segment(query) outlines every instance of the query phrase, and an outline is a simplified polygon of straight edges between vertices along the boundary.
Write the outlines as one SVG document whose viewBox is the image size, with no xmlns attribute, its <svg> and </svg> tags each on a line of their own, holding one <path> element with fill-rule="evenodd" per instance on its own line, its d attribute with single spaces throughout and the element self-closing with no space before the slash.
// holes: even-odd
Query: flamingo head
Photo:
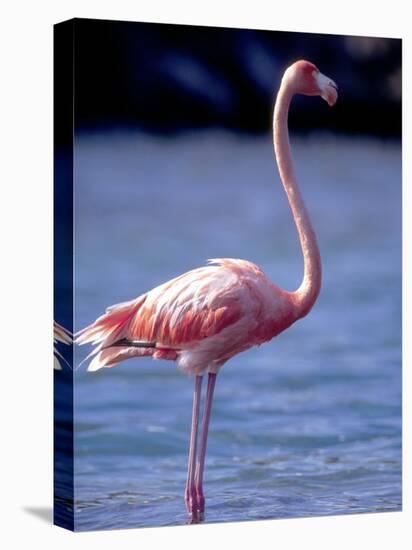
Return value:
<svg viewBox="0 0 412 550">
<path fill-rule="evenodd" d="M 293 64 L 286 70 L 285 75 L 295 93 L 299 93 L 305 95 L 319 95 L 327 102 L 329 106 L 333 106 L 336 102 L 338 97 L 336 84 L 333 80 L 321 73 L 317 67 L 312 63 L 305 60 L 299 60 Z"/>
</svg>

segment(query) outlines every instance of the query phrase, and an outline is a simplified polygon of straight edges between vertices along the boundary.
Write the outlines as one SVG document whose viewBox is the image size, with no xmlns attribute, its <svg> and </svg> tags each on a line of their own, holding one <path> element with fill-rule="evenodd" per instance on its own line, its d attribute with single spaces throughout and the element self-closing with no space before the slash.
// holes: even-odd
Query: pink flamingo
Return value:
<svg viewBox="0 0 412 550">
<path fill-rule="evenodd" d="M 319 95 L 331 106 L 337 101 L 337 85 L 308 61 L 300 60 L 289 67 L 284 74 L 274 108 L 273 131 L 275 153 L 282 183 L 288 199 L 299 236 L 304 262 L 304 276 L 301 286 L 295 291 L 283 290 L 271 282 L 259 267 L 248 261 L 237 259 L 221 259 L 209 260 L 209 266 L 194 269 L 155 288 L 133 300 L 112 306 L 92 324 L 79 332 L 76 340 L 78 344 L 91 343 L 98 345 L 90 355 L 94 357 L 87 370 L 94 371 L 104 367 L 111 367 L 121 361 L 132 357 L 149 356 L 155 359 L 175 360 L 181 371 L 195 375 L 191 430 L 185 500 L 192 521 L 199 521 L 203 517 L 205 502 L 202 485 L 209 423 L 216 376 L 223 364 L 236 354 L 270 340 L 310 311 L 319 294 L 321 283 L 321 263 L 317 240 L 295 178 L 290 149 L 287 124 L 289 107 L 294 94 Z M 197 443 L 202 378 L 208 372 L 208 379 L 198 455 Z"/>
</svg>

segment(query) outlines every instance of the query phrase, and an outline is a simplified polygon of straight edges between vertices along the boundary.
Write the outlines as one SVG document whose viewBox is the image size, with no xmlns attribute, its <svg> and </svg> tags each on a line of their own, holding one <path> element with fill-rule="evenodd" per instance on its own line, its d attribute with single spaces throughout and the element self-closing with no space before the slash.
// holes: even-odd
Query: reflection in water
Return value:
<svg viewBox="0 0 412 550">
<path fill-rule="evenodd" d="M 309 318 L 263 346 L 235 357 L 222 370 L 216 390 L 207 461 L 207 522 L 304 516 L 401 509 L 401 338 L 400 253 L 401 171 L 399 144 L 324 135 L 294 141 L 293 147 L 298 177 L 318 235 L 324 270 L 323 290 Z M 78 137 L 76 152 L 76 219 L 75 242 L 76 266 L 76 331 L 92 322 L 108 304 L 130 299 L 211 257 L 247 258 L 262 266 L 268 276 L 286 289 L 297 288 L 302 277 L 302 261 L 295 228 L 274 167 L 270 138 L 241 138 L 220 132 L 204 132 L 167 140 L 134 133 Z M 187 431 L 190 424 L 192 383 L 176 371 L 172 363 L 141 358 L 93 373 L 75 370 L 75 527 L 79 530 L 186 523 L 181 491 L 186 479 Z M 89 350 L 75 348 L 75 364 L 79 364 Z"/>
</svg>

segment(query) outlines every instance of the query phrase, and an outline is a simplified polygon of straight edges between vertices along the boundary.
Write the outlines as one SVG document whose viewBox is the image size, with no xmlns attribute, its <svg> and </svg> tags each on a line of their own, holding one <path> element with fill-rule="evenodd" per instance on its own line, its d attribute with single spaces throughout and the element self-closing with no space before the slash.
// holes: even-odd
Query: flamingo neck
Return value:
<svg viewBox="0 0 412 550">
<path fill-rule="evenodd" d="M 289 293 L 296 310 L 297 319 L 305 316 L 310 310 L 318 297 L 321 285 L 321 261 L 316 236 L 300 192 L 294 172 L 289 140 L 288 123 L 288 116 L 291 100 L 295 92 L 291 87 L 286 79 L 284 79 L 279 90 L 274 110 L 273 129 L 274 149 L 281 180 L 286 193 L 298 233 L 304 260 L 304 274 L 302 283 L 296 291 Z"/>
</svg>

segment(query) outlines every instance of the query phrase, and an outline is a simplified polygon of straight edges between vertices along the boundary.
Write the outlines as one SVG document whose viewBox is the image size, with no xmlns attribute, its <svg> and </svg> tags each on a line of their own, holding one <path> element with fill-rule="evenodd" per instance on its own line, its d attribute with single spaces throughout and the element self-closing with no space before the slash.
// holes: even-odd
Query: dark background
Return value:
<svg viewBox="0 0 412 550">
<path fill-rule="evenodd" d="M 401 136 L 401 39 L 357 37 L 303 33 L 219 28 L 195 26 L 90 20 L 75 21 L 75 113 L 77 130 L 101 130 L 110 127 L 135 127 L 152 132 L 175 132 L 187 128 L 220 127 L 251 133 L 267 132 L 270 128 L 273 102 L 283 71 L 296 59 L 305 58 L 315 63 L 321 71 L 335 80 L 339 86 L 339 101 L 331 112 L 324 103 L 311 98 L 302 103 L 298 97 L 291 113 L 290 127 L 299 131 L 325 127 L 342 132 L 371 134 L 382 136 Z"/>
</svg>

